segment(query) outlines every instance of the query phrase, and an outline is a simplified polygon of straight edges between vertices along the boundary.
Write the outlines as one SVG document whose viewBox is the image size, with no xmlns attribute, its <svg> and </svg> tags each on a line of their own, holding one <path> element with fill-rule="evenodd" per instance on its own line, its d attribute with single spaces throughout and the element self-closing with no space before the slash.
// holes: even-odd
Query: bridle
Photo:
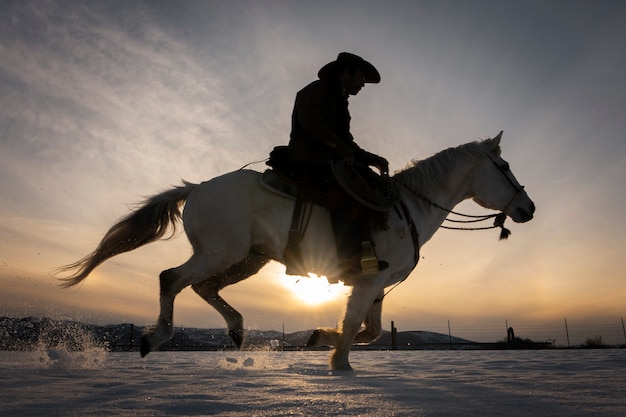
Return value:
<svg viewBox="0 0 626 417">
<path fill-rule="evenodd" d="M 515 199 L 524 191 L 524 186 L 518 184 L 510 178 L 508 174 L 510 171 L 508 164 L 500 165 L 488 154 L 484 155 L 495 165 L 498 170 L 516 190 L 515 194 L 511 198 L 500 213 L 485 215 L 470 215 L 461 213 L 445 208 L 431 200 L 422 194 L 413 190 L 408 189 L 414 194 L 429 205 L 451 214 L 471 219 L 472 220 L 458 220 L 446 218 L 444 221 L 455 223 L 475 223 L 494 218 L 494 222 L 493 226 L 481 227 L 455 227 L 440 225 L 441 228 L 456 230 L 467 230 L 471 231 L 478 230 L 486 230 L 501 227 L 500 240 L 506 240 L 512 232 L 503 226 L 507 216 L 506 212 Z M 401 206 L 410 226 L 414 245 L 416 247 L 415 266 L 419 260 L 419 244 L 417 232 L 413 221 L 406 207 L 401 200 Z M 383 295 L 375 300 L 374 303 L 380 303 L 388 294 L 405 280 L 408 275 L 383 293 Z"/>
<path fill-rule="evenodd" d="M 502 211 L 504 212 L 508 211 L 509 208 L 513 202 L 524 190 L 524 186 L 519 184 L 512 180 L 508 174 L 510 171 L 509 165 L 506 161 L 504 165 L 499 165 L 490 155 L 486 154 L 489 159 L 503 175 L 509 183 L 516 191 L 512 198 L 511 198 Z"/>
<path fill-rule="evenodd" d="M 511 198 L 500 213 L 485 215 L 470 215 L 454 211 L 441 206 L 420 193 L 414 192 L 419 198 L 431 206 L 435 207 L 450 214 L 456 215 L 471 220 L 460 220 L 447 218 L 443 221 L 462 224 L 476 223 L 488 220 L 494 218 L 493 226 L 479 227 L 457 227 L 441 225 L 440 227 L 445 229 L 470 231 L 479 230 L 487 230 L 499 227 L 501 229 L 500 240 L 507 239 L 511 233 L 510 230 L 504 227 L 504 223 L 507 217 L 506 213 L 511 205 L 524 190 L 524 186 L 517 184 L 508 174 L 510 171 L 508 163 L 501 165 L 488 154 L 484 154 L 495 166 L 498 170 L 514 188 L 516 192 Z"/>
</svg>

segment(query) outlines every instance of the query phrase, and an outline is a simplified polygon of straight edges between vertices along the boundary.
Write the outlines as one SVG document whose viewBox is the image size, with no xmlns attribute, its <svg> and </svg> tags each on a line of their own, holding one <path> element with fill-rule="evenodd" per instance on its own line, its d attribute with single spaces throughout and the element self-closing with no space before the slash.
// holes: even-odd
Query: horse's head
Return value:
<svg viewBox="0 0 626 417">
<path fill-rule="evenodd" d="M 501 211 L 510 217 L 516 223 L 526 222 L 532 219 L 536 207 L 511 171 L 509 165 L 501 156 L 500 143 L 502 131 L 495 138 L 485 140 L 480 144 L 483 148 L 485 157 L 480 160 L 476 167 L 472 188 L 474 201 L 483 207 Z"/>
</svg>

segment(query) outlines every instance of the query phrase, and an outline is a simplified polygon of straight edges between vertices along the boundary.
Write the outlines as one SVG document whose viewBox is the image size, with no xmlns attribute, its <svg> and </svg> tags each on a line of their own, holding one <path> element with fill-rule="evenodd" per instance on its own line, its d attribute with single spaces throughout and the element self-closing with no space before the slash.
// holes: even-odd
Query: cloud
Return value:
<svg viewBox="0 0 626 417">
<path fill-rule="evenodd" d="M 626 27 L 626 14 L 619 2 L 607 2 L 604 8 L 532 3 L 520 5 L 482 3 L 460 4 L 396 2 L 393 7 L 375 3 L 341 2 L 328 17 L 329 3 L 112 2 L 98 3 L 39 1 L 33 2 L 5 1 L 0 18 L 0 213 L 5 220 L 0 230 L 3 276 L 15 280 L 27 274 L 41 284 L 50 267 L 75 260 L 93 248 L 106 229 L 134 203 L 184 179 L 200 181 L 264 158 L 272 147 L 288 141 L 291 108 L 296 91 L 314 79 L 319 67 L 345 49 L 361 54 L 380 68 L 384 81 L 351 99 L 354 133 L 361 146 L 387 156 L 394 169 L 443 149 L 505 130 L 502 153 L 537 205 L 537 218 L 525 225 L 512 225 L 512 241 L 500 244 L 495 236 L 439 233 L 423 251 L 426 259 L 392 300 L 401 299 L 399 305 L 387 305 L 390 314 L 423 313 L 435 317 L 464 310 L 476 315 L 489 300 L 497 300 L 499 315 L 520 307 L 503 302 L 506 290 L 536 296 L 533 310 L 563 311 L 546 306 L 556 300 L 564 305 L 589 292 L 583 274 L 602 273 L 602 286 L 617 288 L 624 257 L 622 180 L 625 176 L 623 69 L 626 57 L 620 43 Z M 184 261 L 190 250 L 183 236 L 174 243 L 156 244 L 110 262 L 97 274 L 127 301 L 122 277 L 134 276 L 140 287 L 155 285 L 157 272 Z M 252 280 L 231 295 L 238 305 L 269 314 L 288 303 L 287 295 L 277 303 L 253 298 L 255 293 L 272 297 L 272 288 Z M 197 296 L 182 294 L 185 315 L 192 318 Z M 567 298 L 555 292 L 570 280 Z M 593 301 L 601 304 L 602 292 L 595 292 Z M 508 281 L 492 280 L 500 272 Z M 416 301 L 425 307 L 411 310 Z"/>
<path fill-rule="evenodd" d="M 235 113 L 229 106 L 211 65 L 194 59 L 194 54 L 184 44 L 158 29 L 158 25 L 139 14 L 134 22 L 136 31 L 121 30 L 84 5 L 60 9 L 50 2 L 47 7 L 29 3 L 17 8 L 15 24 L 2 32 L 16 31 L 0 43 L 2 55 L 0 93 L 2 136 L 2 160 L 3 192 L 16 198 L 14 208 L 27 207 L 26 198 L 37 199 L 40 189 L 49 191 L 40 199 L 55 200 L 50 196 L 67 194 L 67 186 L 73 187 L 72 193 L 86 192 L 82 200 L 93 200 L 88 191 L 102 188 L 92 186 L 91 181 L 107 178 L 111 188 L 119 188 L 120 183 L 131 182 L 162 186 L 165 181 L 174 181 L 180 176 L 194 174 L 195 179 L 217 174 L 220 164 L 230 159 L 224 155 L 235 147 L 230 139 L 239 121 Z M 193 172 L 194 167 L 207 167 L 205 172 Z M 28 30 L 22 25 L 27 18 L 29 22 Z M 17 197 L 17 188 L 26 194 Z"/>
</svg>

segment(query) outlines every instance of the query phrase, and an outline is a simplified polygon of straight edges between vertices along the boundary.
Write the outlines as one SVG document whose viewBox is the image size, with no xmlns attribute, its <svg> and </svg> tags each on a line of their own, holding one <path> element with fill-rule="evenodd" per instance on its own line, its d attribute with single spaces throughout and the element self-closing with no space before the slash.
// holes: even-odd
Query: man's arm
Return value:
<svg viewBox="0 0 626 417">
<path fill-rule="evenodd" d="M 388 175 L 389 167 L 388 161 L 384 158 L 378 155 L 369 152 L 364 150 L 358 146 L 355 142 L 351 142 L 351 146 L 353 146 L 354 150 L 355 159 L 360 162 L 369 166 L 373 166 L 379 169 L 381 175 Z"/>
<path fill-rule="evenodd" d="M 349 158 L 354 156 L 353 149 L 329 127 L 322 115 L 322 111 L 324 104 L 325 93 L 321 87 L 317 85 L 313 85 L 307 91 L 299 93 L 296 103 L 296 116 L 299 123 L 311 138 L 330 148 L 335 149 L 338 154 L 344 157 Z"/>
</svg>

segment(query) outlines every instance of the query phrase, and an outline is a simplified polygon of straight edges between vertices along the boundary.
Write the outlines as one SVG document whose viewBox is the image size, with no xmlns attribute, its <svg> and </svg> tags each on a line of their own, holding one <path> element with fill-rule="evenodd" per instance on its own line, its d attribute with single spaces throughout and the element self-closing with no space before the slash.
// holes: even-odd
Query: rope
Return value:
<svg viewBox="0 0 626 417">
<path fill-rule="evenodd" d="M 483 221 L 497 216 L 497 214 L 492 214 L 494 215 L 490 215 L 482 217 L 477 219 L 471 220 L 463 220 L 447 219 L 445 220 L 454 223 L 474 223 Z"/>
<path fill-rule="evenodd" d="M 447 219 L 443 220 L 453 223 L 460 223 L 464 224 L 481 222 L 489 219 L 494 218 L 494 222 L 493 226 L 479 227 L 454 227 L 441 225 L 440 227 L 445 229 L 452 230 L 472 231 L 479 230 L 487 230 L 497 228 L 501 228 L 500 240 L 506 240 L 511 234 L 510 230 L 504 227 L 504 223 L 506 219 L 506 214 L 502 212 L 501 213 L 485 215 L 470 215 L 453 211 L 453 210 L 448 209 L 441 206 L 419 193 L 414 193 L 416 196 L 430 205 L 451 214 L 471 219 L 473 220 L 467 220 Z"/>
<path fill-rule="evenodd" d="M 408 274 L 407 276 L 398 282 L 396 283 L 390 288 L 386 291 L 385 291 L 381 297 L 376 299 L 374 302 L 377 303 L 382 302 L 385 297 L 393 290 L 399 285 L 405 281 L 408 277 Z"/>
<path fill-rule="evenodd" d="M 270 159 L 268 158 L 265 159 L 257 161 L 254 161 L 246 164 L 240 168 L 239 169 L 238 171 L 240 171 L 246 168 L 251 165 L 268 161 Z"/>
<path fill-rule="evenodd" d="M 506 240 L 511 234 L 510 230 L 504 227 L 504 222 L 506 219 L 506 214 L 503 212 L 495 214 L 485 215 L 470 215 L 456 212 L 445 208 L 433 202 L 419 193 L 415 193 L 418 197 L 430 205 L 446 212 L 463 217 L 474 219 L 472 220 L 465 220 L 445 219 L 445 221 L 456 223 L 474 223 L 483 221 L 494 218 L 494 226 L 465 228 L 461 227 L 440 226 L 441 228 L 453 230 L 473 231 L 476 230 L 487 230 L 501 227 L 500 240 Z M 382 302 L 385 297 L 393 290 L 408 278 L 408 275 L 385 291 L 381 297 L 376 299 L 374 303 Z"/>
</svg>

